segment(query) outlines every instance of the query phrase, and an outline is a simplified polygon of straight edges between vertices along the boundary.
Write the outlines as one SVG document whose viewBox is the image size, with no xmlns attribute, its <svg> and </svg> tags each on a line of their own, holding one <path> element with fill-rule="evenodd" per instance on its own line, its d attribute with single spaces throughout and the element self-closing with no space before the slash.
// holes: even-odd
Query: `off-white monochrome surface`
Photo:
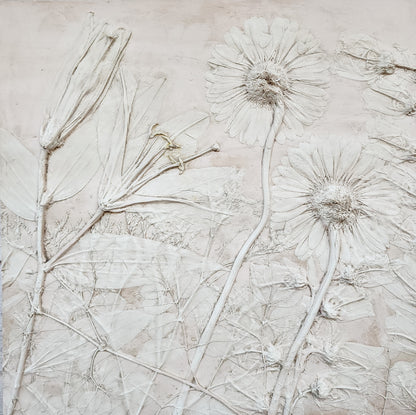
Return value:
<svg viewBox="0 0 416 415">
<path fill-rule="evenodd" d="M 3 356 L 4 414 L 272 414 L 412 414 L 416 409 L 416 319 L 415 196 L 416 49 L 412 40 L 416 6 L 411 0 L 387 1 L 160 1 L 111 1 L 1 2 L 0 7 L 1 94 L 0 131 L 0 176 L 3 306 Z"/>
</svg>

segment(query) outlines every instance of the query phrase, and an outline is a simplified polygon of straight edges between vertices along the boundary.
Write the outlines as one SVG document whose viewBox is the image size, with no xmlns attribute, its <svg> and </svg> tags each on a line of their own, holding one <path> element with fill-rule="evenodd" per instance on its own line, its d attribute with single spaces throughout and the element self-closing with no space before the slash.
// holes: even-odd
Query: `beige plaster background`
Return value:
<svg viewBox="0 0 416 415">
<path fill-rule="evenodd" d="M 69 52 L 88 12 L 93 11 L 98 19 L 106 20 L 132 31 L 132 37 L 123 63 L 139 78 L 166 77 L 168 81 L 166 96 L 161 113 L 163 119 L 168 119 L 185 110 L 194 108 L 209 112 L 209 105 L 206 99 L 205 78 L 212 47 L 223 42 L 223 36 L 233 26 L 241 26 L 246 19 L 253 16 L 261 16 L 269 20 L 279 16 L 295 20 L 303 27 L 309 29 L 321 42 L 322 48 L 330 54 L 334 52 L 339 36 L 344 33 L 363 33 L 371 35 L 388 44 L 398 43 L 403 48 L 414 50 L 416 2 L 412 0 L 240 0 L 192 0 L 45 1 L 4 1 L 0 1 L 0 126 L 14 133 L 34 154 L 38 153 L 37 137 L 57 75 L 67 60 Z M 329 91 L 329 103 L 327 113 L 308 131 L 317 135 L 326 134 L 358 136 L 364 132 L 369 116 L 364 110 L 361 95 L 364 84 L 332 76 Z M 261 149 L 257 147 L 250 148 L 227 136 L 223 125 L 212 120 L 201 142 L 201 147 L 216 142 L 221 143 L 221 152 L 196 161 L 192 165 L 196 167 L 215 166 L 234 166 L 248 172 L 244 177 L 243 196 L 249 200 L 260 201 L 261 190 L 259 186 Z M 65 211 L 70 211 L 72 224 L 93 212 L 95 199 L 91 197 L 97 184 L 93 180 L 88 189 L 73 200 L 50 210 L 51 223 Z M 348 338 L 376 345 L 378 322 L 367 322 L 346 327 Z M 245 217 L 232 222 L 233 227 L 243 233 L 225 247 L 230 261 L 247 234 L 256 224 L 256 217 Z M 273 160 L 274 166 L 286 152 L 286 145 L 276 147 Z M 305 410 L 305 415 L 322 413 L 315 407 L 311 406 Z M 241 281 L 247 279 L 248 269 L 246 265 L 241 272 Z M 154 407 L 150 407 L 144 415 L 156 413 Z M 226 235 L 221 235 L 221 242 L 226 242 Z M 339 409 L 330 414 L 344 414 Z M 376 413 L 382 414 L 381 404 Z M 383 317 L 384 309 L 381 305 L 380 312 Z"/>
</svg>

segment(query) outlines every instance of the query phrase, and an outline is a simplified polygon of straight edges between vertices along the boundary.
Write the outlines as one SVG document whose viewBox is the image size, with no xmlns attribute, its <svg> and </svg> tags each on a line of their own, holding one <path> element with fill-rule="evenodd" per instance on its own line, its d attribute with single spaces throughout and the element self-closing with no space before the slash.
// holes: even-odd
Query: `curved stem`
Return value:
<svg viewBox="0 0 416 415">
<path fill-rule="evenodd" d="M 24 372 L 32 338 L 35 321 L 36 313 L 41 307 L 41 299 L 44 288 L 46 273 L 43 266 L 46 258 L 45 253 L 44 241 L 45 227 L 45 221 L 47 205 L 44 201 L 47 185 L 47 176 L 49 157 L 49 152 L 42 148 L 39 166 L 39 177 L 37 211 L 37 253 L 38 271 L 35 283 L 33 297 L 31 300 L 31 307 L 29 315 L 29 320 L 24 331 L 14 385 L 12 394 L 11 403 L 8 412 L 9 415 L 13 414 L 15 410 L 23 380 Z"/>
<path fill-rule="evenodd" d="M 339 257 L 339 248 L 338 231 L 330 227 L 327 231 L 329 242 L 329 259 L 326 273 L 314 298 L 311 306 L 290 348 L 276 382 L 269 409 L 268 415 L 277 415 L 279 406 L 280 397 L 288 375 L 292 367 L 293 363 L 309 332 L 313 324 L 318 313 L 325 295 L 332 281 L 333 277 Z M 285 414 L 287 414 L 293 397 L 288 395 L 285 407 Z"/>
<path fill-rule="evenodd" d="M 219 318 L 223 310 L 239 271 L 250 248 L 263 230 L 269 218 L 270 212 L 270 170 L 273 147 L 274 142 L 282 121 L 283 112 L 281 108 L 275 112 L 271 126 L 264 146 L 262 158 L 262 168 L 261 172 L 263 196 L 263 208 L 261 217 L 259 223 L 246 240 L 235 258 L 233 265 L 210 317 L 200 338 L 194 355 L 192 360 L 188 379 L 192 379 L 197 372 L 200 364 L 210 341 Z M 182 415 L 186 402 L 189 390 L 188 386 L 184 385 L 177 400 L 174 413 L 176 415 Z"/>
</svg>

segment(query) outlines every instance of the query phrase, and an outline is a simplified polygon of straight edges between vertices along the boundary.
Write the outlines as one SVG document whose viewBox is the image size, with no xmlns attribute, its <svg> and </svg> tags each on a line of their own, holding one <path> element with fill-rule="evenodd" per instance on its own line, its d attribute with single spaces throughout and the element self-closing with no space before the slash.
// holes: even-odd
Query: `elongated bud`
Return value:
<svg viewBox="0 0 416 415">
<path fill-rule="evenodd" d="M 117 70 L 131 33 L 121 28 L 111 29 L 107 23 L 93 28 L 87 40 L 80 50 L 79 54 L 63 82 L 62 92 L 54 108 L 50 112 L 40 137 L 40 145 L 49 150 L 53 150 L 62 145 L 67 137 L 83 122 L 88 115 L 95 111 L 105 95 Z"/>
</svg>

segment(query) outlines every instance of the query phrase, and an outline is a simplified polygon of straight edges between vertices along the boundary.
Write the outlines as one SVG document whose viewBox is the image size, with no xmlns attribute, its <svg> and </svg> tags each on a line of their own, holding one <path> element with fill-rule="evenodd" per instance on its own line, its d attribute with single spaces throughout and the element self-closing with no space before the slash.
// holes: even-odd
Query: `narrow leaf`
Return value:
<svg viewBox="0 0 416 415">
<path fill-rule="evenodd" d="M 218 197 L 223 193 L 224 185 L 233 179 L 237 182 L 238 178 L 238 173 L 235 168 L 221 167 L 207 167 L 209 168 L 190 169 L 186 169 L 184 173 L 180 175 L 176 170 L 162 175 L 154 179 L 143 187 L 140 191 L 140 195 L 144 196 L 173 197 L 179 197 L 188 199 L 195 202 L 214 197 Z"/>
</svg>

